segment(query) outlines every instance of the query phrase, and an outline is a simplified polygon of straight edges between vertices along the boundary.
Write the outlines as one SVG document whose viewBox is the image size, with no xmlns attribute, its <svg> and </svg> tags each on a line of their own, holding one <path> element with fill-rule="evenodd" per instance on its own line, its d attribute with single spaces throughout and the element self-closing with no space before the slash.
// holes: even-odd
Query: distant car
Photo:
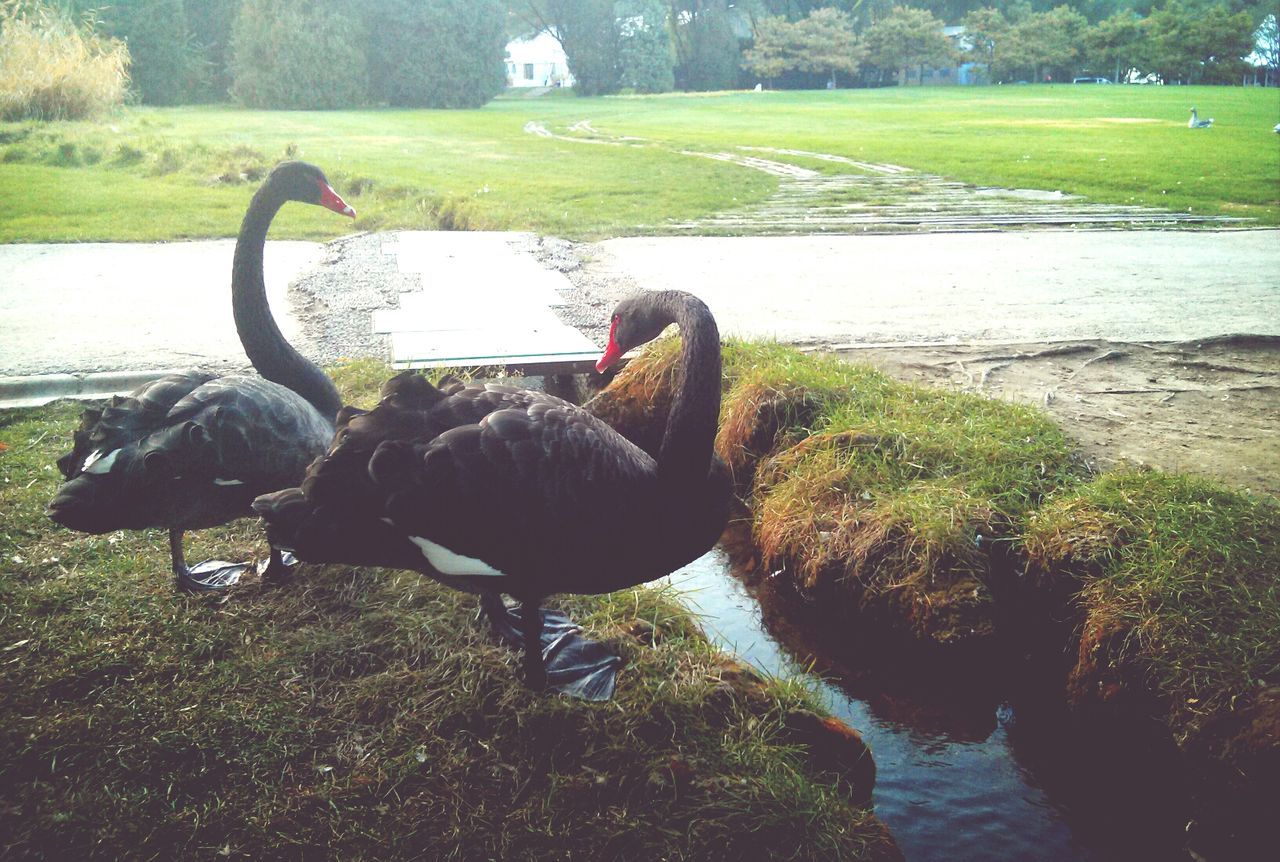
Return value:
<svg viewBox="0 0 1280 862">
<path fill-rule="evenodd" d="M 1112 83 L 1107 77 L 1078 77 L 1073 79 L 1072 84 L 1108 84 Z"/>
</svg>

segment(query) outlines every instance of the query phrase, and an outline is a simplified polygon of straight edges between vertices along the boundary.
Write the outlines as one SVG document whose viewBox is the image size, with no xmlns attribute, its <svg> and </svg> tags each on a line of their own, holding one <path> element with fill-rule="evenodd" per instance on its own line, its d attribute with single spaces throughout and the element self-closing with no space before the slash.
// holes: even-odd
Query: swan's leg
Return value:
<svg viewBox="0 0 1280 862">
<path fill-rule="evenodd" d="M 169 528 L 169 541 L 171 556 L 171 564 L 174 575 L 181 581 L 182 576 L 187 571 L 182 540 L 183 540 L 183 531 L 175 528 Z"/>
<path fill-rule="evenodd" d="M 517 649 L 523 647 L 524 639 L 522 622 L 524 606 L 519 605 L 508 607 L 498 592 L 486 590 L 480 593 L 480 616 L 487 618 L 496 635 L 507 645 Z M 540 613 L 542 617 L 541 641 L 543 650 L 548 649 L 558 638 L 567 633 L 576 632 L 580 629 L 569 620 L 567 616 L 557 611 L 541 609 Z"/>
<path fill-rule="evenodd" d="M 535 603 L 527 601 L 522 605 L 509 608 L 497 592 L 484 591 L 480 598 L 481 615 L 488 617 L 495 632 L 506 645 L 518 649 L 527 643 L 526 610 L 535 610 L 533 616 L 540 621 L 538 628 L 538 643 L 542 674 L 548 688 L 586 700 L 601 701 L 612 697 L 621 660 L 603 644 L 581 636 L 579 628 L 562 612 L 537 608 Z M 526 648 L 525 657 L 527 675 L 530 655 Z"/>
<path fill-rule="evenodd" d="M 542 626 L 542 616 L 539 610 L 539 600 L 527 598 L 522 601 L 521 621 L 524 637 L 524 664 L 526 685 L 534 691 L 540 692 L 546 688 L 547 678 L 544 664 L 541 640 Z"/>
<path fill-rule="evenodd" d="M 264 563 L 259 563 L 258 572 L 264 583 L 279 585 L 289 580 L 298 564 L 298 560 L 290 553 L 279 549 L 273 545 L 270 548 L 270 558 Z"/>
<path fill-rule="evenodd" d="M 503 643 L 514 648 L 519 648 L 523 642 L 522 631 L 519 626 L 519 617 L 511 613 L 499 593 L 486 590 L 480 593 L 480 616 L 487 618 L 494 632 Z"/>
<path fill-rule="evenodd" d="M 244 572 L 249 568 L 248 564 L 236 564 L 219 561 L 206 561 L 192 568 L 186 566 L 182 543 L 183 531 L 179 528 L 170 528 L 169 535 L 172 569 L 176 579 L 176 589 L 181 592 L 199 592 L 222 591 L 228 589 L 236 584 Z"/>
</svg>

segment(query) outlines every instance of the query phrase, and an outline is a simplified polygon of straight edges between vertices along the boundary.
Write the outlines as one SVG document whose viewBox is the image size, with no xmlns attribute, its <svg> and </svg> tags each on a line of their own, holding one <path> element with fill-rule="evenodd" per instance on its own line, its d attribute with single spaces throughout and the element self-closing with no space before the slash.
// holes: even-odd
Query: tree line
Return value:
<svg viewBox="0 0 1280 862">
<path fill-rule="evenodd" d="M 1271 34 L 1262 51 L 1266 65 L 1280 68 L 1280 41 L 1275 32 L 1280 0 L 886 0 L 319 0 L 0 0 L 0 40 L 7 38 L 3 20 L 22 21 L 29 30 L 62 15 L 60 30 L 79 30 L 82 43 L 113 51 L 113 69 L 126 50 L 130 98 L 153 105 L 233 100 L 249 107 L 322 109 L 375 105 L 476 108 L 506 86 L 505 44 L 547 29 L 561 41 L 580 95 L 726 89 L 761 84 L 790 88 L 903 83 L 919 70 L 967 64 L 978 81 L 1061 80 L 1084 71 L 1118 80 L 1131 74 L 1154 75 L 1167 82 L 1238 83 L 1258 33 Z M 49 37 L 34 53 L 52 55 Z M 944 34 L 944 25 L 962 25 L 963 33 Z"/>
</svg>

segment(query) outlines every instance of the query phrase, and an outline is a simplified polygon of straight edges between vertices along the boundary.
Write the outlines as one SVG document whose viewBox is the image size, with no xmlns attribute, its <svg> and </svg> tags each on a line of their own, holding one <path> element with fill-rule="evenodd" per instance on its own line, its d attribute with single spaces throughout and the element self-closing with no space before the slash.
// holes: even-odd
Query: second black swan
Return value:
<svg viewBox="0 0 1280 862">
<path fill-rule="evenodd" d="M 71 451 L 57 462 L 66 480 L 48 506 L 48 517 L 68 528 L 94 534 L 124 529 L 168 528 L 172 568 L 179 590 L 192 591 L 223 589 L 235 583 L 248 565 L 208 561 L 190 569 L 184 561 L 183 531 L 219 525 L 251 514 L 250 505 L 257 495 L 299 483 L 311 461 L 327 449 L 341 403 L 337 389 L 324 372 L 293 349 L 282 336 L 270 312 L 263 274 L 264 241 L 274 216 L 287 200 L 319 205 L 346 216 L 355 216 L 318 168 L 298 161 L 278 164 L 252 198 L 238 236 L 233 260 L 232 299 L 236 328 L 247 355 L 262 377 L 192 372 L 165 376 L 98 410 L 85 410 Z M 274 545 L 263 577 L 279 577 L 286 569 L 280 551 Z"/>
<path fill-rule="evenodd" d="M 526 682 L 535 689 L 550 687 L 592 700 L 611 697 L 618 660 L 602 646 L 581 638 L 562 615 L 536 609 L 550 593 L 602 594 L 659 578 L 696 559 L 715 545 L 726 523 L 730 490 L 728 471 L 712 451 L 720 406 L 721 362 L 718 329 L 706 305 L 686 292 L 648 292 L 622 302 L 613 313 L 609 344 L 596 368 L 604 370 L 632 348 L 654 339 L 673 321 L 683 336 L 680 375 L 659 453 L 653 458 L 584 409 L 550 395 L 495 385 L 436 387 L 412 372 L 395 377 L 385 386 L 381 403 L 369 413 L 345 409 L 331 450 L 313 465 L 301 487 L 263 496 L 253 506 L 266 520 L 270 540 L 306 561 L 375 565 L 416 570 L 458 589 L 480 594 L 482 607 L 500 633 L 524 647 Z M 521 602 L 519 610 L 508 609 L 499 595 L 507 594 Z"/>
</svg>

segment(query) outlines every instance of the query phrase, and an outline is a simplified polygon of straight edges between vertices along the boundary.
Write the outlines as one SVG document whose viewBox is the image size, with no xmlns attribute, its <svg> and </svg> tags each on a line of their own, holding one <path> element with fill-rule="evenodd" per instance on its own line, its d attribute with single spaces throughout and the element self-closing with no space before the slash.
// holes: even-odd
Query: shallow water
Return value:
<svg viewBox="0 0 1280 862">
<path fill-rule="evenodd" d="M 874 795 L 876 814 L 887 824 L 909 862 L 985 860 L 1020 860 L 1179 859 L 1177 835 L 1166 825 L 1139 835 L 1130 827 L 1133 812 L 1116 812 L 1110 804 L 1091 809 L 1090 775 L 1073 775 L 1071 745 L 1053 732 L 1034 727 L 1030 719 L 1019 724 L 1008 695 L 996 692 L 974 698 L 906 695 L 848 670 L 804 645 L 804 637 L 774 612 L 765 623 L 761 606 L 733 572 L 728 554 L 719 547 L 665 580 L 680 590 L 686 604 L 699 616 L 708 635 L 746 661 L 775 676 L 804 675 L 811 679 L 833 712 L 858 731 L 873 750 L 878 772 Z"/>
</svg>

